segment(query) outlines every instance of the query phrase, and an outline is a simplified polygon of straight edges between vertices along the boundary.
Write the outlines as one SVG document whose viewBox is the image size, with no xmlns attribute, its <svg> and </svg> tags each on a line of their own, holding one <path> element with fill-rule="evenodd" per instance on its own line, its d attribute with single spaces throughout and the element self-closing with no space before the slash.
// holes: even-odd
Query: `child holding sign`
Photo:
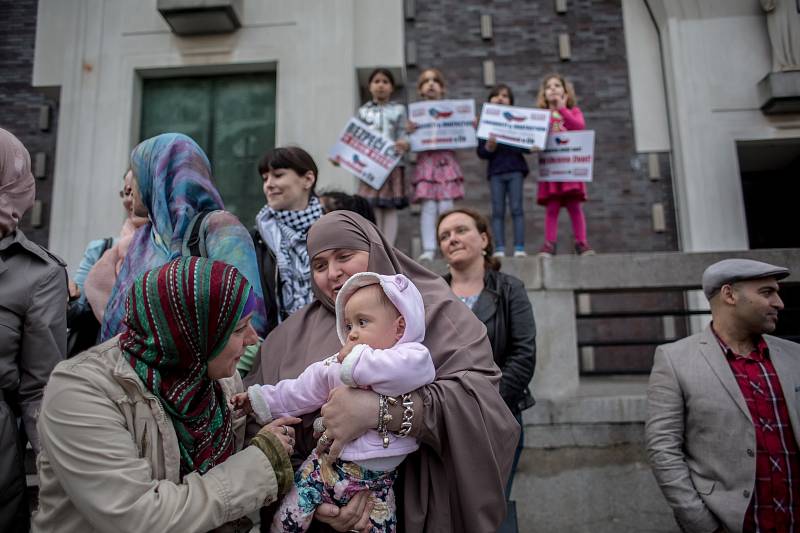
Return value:
<svg viewBox="0 0 800 533">
<path fill-rule="evenodd" d="M 421 202 L 420 225 L 423 251 L 418 260 L 433 260 L 436 247 L 436 220 L 440 214 L 453 208 L 453 200 L 461 199 L 464 195 L 463 174 L 453 150 L 431 150 L 418 152 L 414 180 L 414 202 Z M 437 69 L 430 68 L 422 71 L 417 84 L 419 96 L 426 100 L 441 100 L 445 93 L 445 82 L 442 73 Z M 416 129 L 416 125 L 410 120 L 407 128 L 410 134 Z"/>
<path fill-rule="evenodd" d="M 492 231 L 496 240 L 495 258 L 505 256 L 505 215 L 506 197 L 508 197 L 513 224 L 514 242 L 514 257 L 526 257 L 524 238 L 523 180 L 530 171 L 523 155 L 528 150 L 497 143 L 494 135 L 490 135 L 488 140 L 479 139 L 477 153 L 480 158 L 488 160 L 487 177 L 490 182 L 492 209 Z M 490 92 L 488 102 L 495 104 L 514 106 L 514 98 L 512 90 L 506 84 L 498 84 Z"/>
<path fill-rule="evenodd" d="M 556 253 L 557 230 L 558 218 L 561 207 L 566 207 L 571 219 L 575 241 L 575 250 L 578 255 L 593 255 L 594 252 L 587 241 L 585 216 L 580 203 L 587 201 L 585 182 L 549 182 L 540 180 L 538 184 L 537 203 L 546 207 L 545 230 L 545 241 L 539 252 L 539 256 L 550 257 Z M 537 100 L 537 107 L 552 110 L 551 118 L 550 133 L 572 130 L 581 130 L 585 128 L 584 116 L 576 103 L 576 97 L 572 86 L 561 74 L 550 74 L 544 78 L 539 90 Z"/>
<path fill-rule="evenodd" d="M 395 88 L 395 82 L 391 72 L 384 68 L 377 68 L 370 74 L 368 86 L 372 99 L 358 109 L 358 118 L 375 130 L 396 142 L 395 149 L 400 153 L 405 153 L 409 147 L 405 132 L 406 124 L 406 109 L 404 105 L 391 101 L 390 98 Z M 360 182 L 358 194 L 368 200 L 375 214 L 376 224 L 391 245 L 395 243 L 398 227 L 398 217 L 397 210 L 409 206 L 406 194 L 402 159 L 378 191 L 364 181 Z"/>
</svg>

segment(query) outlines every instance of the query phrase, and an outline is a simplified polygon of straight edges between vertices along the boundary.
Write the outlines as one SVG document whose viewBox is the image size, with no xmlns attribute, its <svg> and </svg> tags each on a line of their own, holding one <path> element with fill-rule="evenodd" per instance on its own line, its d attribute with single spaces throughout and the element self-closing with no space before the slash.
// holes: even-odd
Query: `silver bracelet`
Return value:
<svg viewBox="0 0 800 533">
<path fill-rule="evenodd" d="M 391 422 L 392 418 L 391 414 L 389 414 L 388 409 L 389 404 L 387 396 L 379 394 L 379 405 L 378 418 L 377 431 L 382 438 L 384 449 L 389 446 L 388 424 Z"/>
<path fill-rule="evenodd" d="M 396 434 L 401 437 L 407 437 L 412 427 L 412 420 L 414 415 L 412 395 L 409 393 L 402 395 L 402 403 L 404 410 L 400 429 Z"/>
</svg>

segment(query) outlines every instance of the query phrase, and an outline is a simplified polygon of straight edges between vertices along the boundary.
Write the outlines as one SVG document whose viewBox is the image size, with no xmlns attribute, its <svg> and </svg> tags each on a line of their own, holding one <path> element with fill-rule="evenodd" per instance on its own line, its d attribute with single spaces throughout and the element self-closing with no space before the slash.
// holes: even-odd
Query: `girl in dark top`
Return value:
<svg viewBox="0 0 800 533">
<path fill-rule="evenodd" d="M 477 153 L 480 158 L 488 160 L 487 174 L 490 184 L 492 207 L 492 230 L 497 241 L 494 256 L 501 257 L 505 255 L 505 216 L 506 198 L 508 198 L 513 222 L 514 244 L 514 257 L 526 257 L 524 237 L 523 181 L 530 171 L 523 156 L 528 150 L 497 143 L 493 134 L 488 140 L 479 139 Z M 504 84 L 498 84 L 490 92 L 488 101 L 493 104 L 514 105 L 514 97 L 511 88 Z"/>
</svg>

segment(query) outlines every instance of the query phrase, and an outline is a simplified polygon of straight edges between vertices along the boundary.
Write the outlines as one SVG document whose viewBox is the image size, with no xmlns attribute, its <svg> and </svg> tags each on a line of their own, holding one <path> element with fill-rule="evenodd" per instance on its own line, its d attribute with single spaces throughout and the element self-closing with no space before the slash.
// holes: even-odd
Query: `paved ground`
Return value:
<svg viewBox="0 0 800 533">
<path fill-rule="evenodd" d="M 523 451 L 511 497 L 517 501 L 519 531 L 529 533 L 671 533 L 679 531 L 650 471 L 642 444 L 630 443 L 604 447 L 567 447 L 552 449 L 527 448 Z"/>
</svg>

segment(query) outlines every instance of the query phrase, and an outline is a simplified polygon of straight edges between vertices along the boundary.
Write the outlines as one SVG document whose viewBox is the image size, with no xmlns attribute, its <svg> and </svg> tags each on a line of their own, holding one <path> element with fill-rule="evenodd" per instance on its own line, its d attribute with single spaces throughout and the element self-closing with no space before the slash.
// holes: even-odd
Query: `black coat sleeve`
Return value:
<svg viewBox="0 0 800 533">
<path fill-rule="evenodd" d="M 476 150 L 478 157 L 482 159 L 490 160 L 494 158 L 497 150 L 493 151 L 486 150 L 486 140 L 482 139 L 478 139 L 478 144 Z"/>
<path fill-rule="evenodd" d="M 500 394 L 509 405 L 514 405 L 521 399 L 534 374 L 536 348 L 535 344 L 536 330 L 532 307 L 524 286 L 521 281 L 511 278 L 506 295 L 506 354 L 503 365 L 500 386 Z"/>
</svg>

